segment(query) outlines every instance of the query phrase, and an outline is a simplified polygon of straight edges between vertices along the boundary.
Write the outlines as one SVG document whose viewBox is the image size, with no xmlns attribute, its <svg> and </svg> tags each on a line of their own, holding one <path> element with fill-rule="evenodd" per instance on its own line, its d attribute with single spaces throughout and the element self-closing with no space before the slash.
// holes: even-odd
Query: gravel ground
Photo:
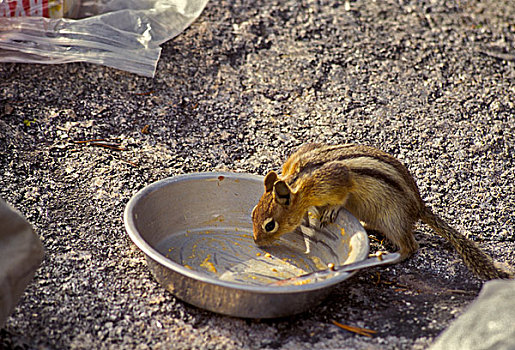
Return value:
<svg viewBox="0 0 515 350">
<path fill-rule="evenodd" d="M 413 258 L 389 268 L 363 271 L 338 287 L 324 303 L 307 313 L 280 320 L 246 320 L 216 315 L 182 303 L 159 286 L 150 275 L 142 254 L 130 243 L 123 227 L 122 214 L 129 197 L 147 184 L 166 177 L 190 172 L 222 170 L 263 174 L 279 165 L 296 146 L 312 141 L 335 143 L 353 142 L 374 145 L 401 158 L 414 175 L 424 198 L 434 210 L 500 261 L 515 266 L 514 248 L 515 164 L 515 4 L 512 0 L 458 1 L 354 1 L 318 0 L 210 1 L 200 18 L 180 36 L 166 44 L 154 80 L 99 66 L 82 63 L 53 66 L 0 63 L 0 196 L 21 211 L 34 226 L 46 248 L 46 258 L 12 317 L 0 333 L 0 346 L 43 349 L 172 348 L 268 348 L 425 349 L 476 296 L 481 286 L 448 245 L 422 224 L 416 229 L 421 248 Z M 331 320 L 378 331 L 371 339 L 347 332 L 332 325 Z M 99 138 L 119 144 L 123 151 L 72 142 Z"/>
</svg>

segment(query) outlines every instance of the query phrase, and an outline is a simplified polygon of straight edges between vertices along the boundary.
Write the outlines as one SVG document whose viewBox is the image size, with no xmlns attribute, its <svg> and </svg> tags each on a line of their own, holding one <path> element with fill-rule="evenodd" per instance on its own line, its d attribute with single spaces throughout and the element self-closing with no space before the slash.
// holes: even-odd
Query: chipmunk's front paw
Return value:
<svg viewBox="0 0 515 350">
<path fill-rule="evenodd" d="M 340 208 L 341 207 L 329 206 L 331 207 L 327 207 L 321 208 L 320 213 L 321 211 L 320 220 L 321 226 L 323 227 L 335 222 L 339 212 Z"/>
</svg>

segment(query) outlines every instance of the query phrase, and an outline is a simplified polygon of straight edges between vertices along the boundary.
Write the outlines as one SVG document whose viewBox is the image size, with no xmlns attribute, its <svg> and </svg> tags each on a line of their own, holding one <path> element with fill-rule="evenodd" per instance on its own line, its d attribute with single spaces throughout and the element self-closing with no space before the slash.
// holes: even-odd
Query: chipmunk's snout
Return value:
<svg viewBox="0 0 515 350">
<path fill-rule="evenodd" d="M 275 240 L 274 238 L 265 237 L 261 237 L 254 235 L 254 241 L 255 243 L 258 247 L 263 248 L 271 246 L 272 244 Z"/>
<path fill-rule="evenodd" d="M 259 247 L 262 248 L 269 247 L 271 244 L 272 243 L 268 240 L 258 239 L 254 239 L 255 244 Z"/>
</svg>

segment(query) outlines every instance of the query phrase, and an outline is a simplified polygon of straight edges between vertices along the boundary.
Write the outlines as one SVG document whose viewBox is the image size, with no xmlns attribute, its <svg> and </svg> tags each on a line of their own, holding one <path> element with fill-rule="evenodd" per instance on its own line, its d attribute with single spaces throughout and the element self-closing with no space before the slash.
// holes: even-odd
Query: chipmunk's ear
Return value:
<svg viewBox="0 0 515 350">
<path fill-rule="evenodd" d="M 273 188 L 274 184 L 277 180 L 278 176 L 276 172 L 274 171 L 270 171 L 265 177 L 264 181 L 265 191 L 266 192 L 271 192 Z"/>
<path fill-rule="evenodd" d="M 276 181 L 274 184 L 274 198 L 276 202 L 282 205 L 289 205 L 291 200 L 291 190 L 289 186 L 283 181 Z"/>
</svg>

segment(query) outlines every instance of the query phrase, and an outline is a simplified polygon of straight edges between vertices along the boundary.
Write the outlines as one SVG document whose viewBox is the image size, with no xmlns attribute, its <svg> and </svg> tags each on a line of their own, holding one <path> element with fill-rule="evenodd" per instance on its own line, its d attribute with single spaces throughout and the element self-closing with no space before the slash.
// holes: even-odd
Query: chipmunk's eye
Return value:
<svg viewBox="0 0 515 350">
<path fill-rule="evenodd" d="M 268 233 L 272 233 L 278 230 L 278 225 L 273 218 L 269 218 L 267 219 L 266 219 L 263 225 L 264 230 Z"/>
</svg>

